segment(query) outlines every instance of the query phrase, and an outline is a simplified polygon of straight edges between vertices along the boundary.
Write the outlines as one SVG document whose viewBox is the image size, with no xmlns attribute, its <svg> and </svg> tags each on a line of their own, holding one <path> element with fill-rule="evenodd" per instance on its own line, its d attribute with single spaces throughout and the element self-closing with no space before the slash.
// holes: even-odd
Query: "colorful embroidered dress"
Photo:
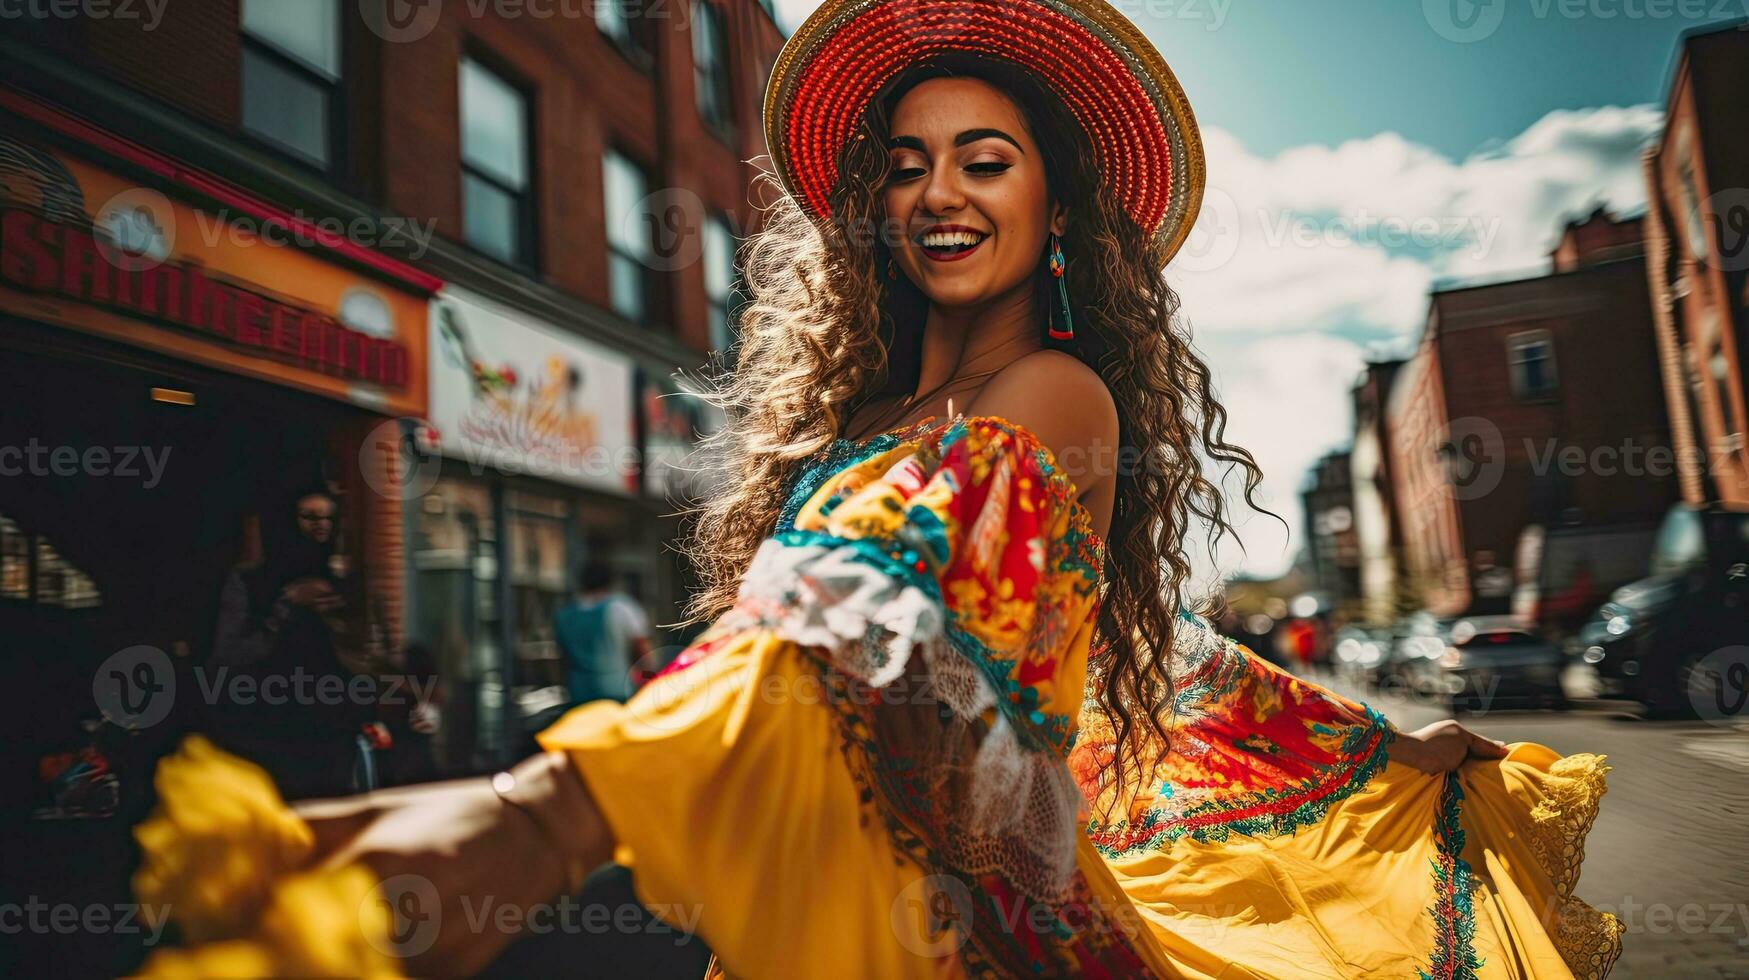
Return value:
<svg viewBox="0 0 1749 980">
<path fill-rule="evenodd" d="M 540 736 L 543 746 L 569 752 L 611 828 L 641 899 L 660 917 L 695 923 L 730 976 L 958 977 L 963 976 L 1430 977 L 1603 975 L 1619 950 L 1619 924 L 1571 897 L 1583 843 L 1602 791 L 1602 760 L 1518 743 L 1508 758 L 1437 779 L 1385 758 L 1395 729 L 1374 711 L 1282 673 L 1187 615 L 1179 626 L 1170 750 L 1157 768 L 1112 787 L 1097 778 L 1113 737 L 1093 705 L 1101 661 L 1090 658 L 1104 548 L 1051 452 L 1025 431 L 991 416 L 924 422 L 862 442 L 838 441 L 789 487 L 779 523 L 751 563 L 736 606 L 629 702 L 582 705 Z"/>
</svg>

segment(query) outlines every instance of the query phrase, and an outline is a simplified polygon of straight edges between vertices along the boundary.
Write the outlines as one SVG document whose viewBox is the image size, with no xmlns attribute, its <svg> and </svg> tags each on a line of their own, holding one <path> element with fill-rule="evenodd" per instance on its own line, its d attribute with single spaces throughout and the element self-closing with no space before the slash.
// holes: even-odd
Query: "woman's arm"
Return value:
<svg viewBox="0 0 1749 980">
<path fill-rule="evenodd" d="M 494 776 L 383 790 L 355 798 L 303 802 L 293 807 L 315 832 L 317 864 L 337 868 L 361 862 L 374 872 L 396 923 L 395 938 L 410 975 L 471 974 L 483 968 L 518 937 L 531 909 L 580 890 L 584 875 L 610 859 L 613 843 L 606 825 L 580 777 L 563 753 L 542 753 Z"/>
</svg>

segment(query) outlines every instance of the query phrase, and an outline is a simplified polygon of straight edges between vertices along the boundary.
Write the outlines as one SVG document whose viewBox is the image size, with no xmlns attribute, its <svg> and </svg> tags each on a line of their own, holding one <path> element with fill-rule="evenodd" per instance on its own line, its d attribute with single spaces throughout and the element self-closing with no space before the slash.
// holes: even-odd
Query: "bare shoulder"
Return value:
<svg viewBox="0 0 1749 980">
<path fill-rule="evenodd" d="M 1119 420 L 1114 398 L 1096 371 L 1071 355 L 1050 349 L 1027 354 L 1001 370 L 980 391 L 965 414 L 998 416 L 1031 432 L 1065 464 L 1078 455 L 1083 458 L 1101 446 L 1115 446 L 1119 436 Z M 1071 473 L 1083 492 L 1091 488 L 1090 473 Z"/>
</svg>

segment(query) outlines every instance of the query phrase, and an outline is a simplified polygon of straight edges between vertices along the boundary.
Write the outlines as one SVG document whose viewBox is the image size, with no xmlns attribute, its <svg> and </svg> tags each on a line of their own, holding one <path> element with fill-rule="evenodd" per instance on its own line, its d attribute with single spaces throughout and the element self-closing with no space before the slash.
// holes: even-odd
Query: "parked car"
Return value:
<svg viewBox="0 0 1749 980">
<path fill-rule="evenodd" d="M 1596 668 L 1601 694 L 1639 700 L 1656 714 L 1688 714 L 1693 707 L 1692 691 L 1707 680 L 1696 676 L 1696 667 L 1708 654 L 1725 647 L 1749 644 L 1749 514 L 1679 505 L 1668 514 L 1654 546 L 1650 576 L 1616 590 L 1580 630 L 1570 647 L 1582 660 Z"/>
<path fill-rule="evenodd" d="M 1444 693 L 1443 677 L 1438 671 L 1437 662 L 1445 651 L 1455 619 L 1437 617 L 1425 610 L 1402 617 L 1393 628 L 1385 659 L 1376 670 L 1375 680 L 1379 683 L 1398 685 L 1423 695 Z"/>
<path fill-rule="evenodd" d="M 1347 625 L 1337 632 L 1331 658 L 1337 672 L 1354 682 L 1375 684 L 1379 678 L 1379 669 L 1386 659 L 1390 646 L 1389 632 L 1358 625 Z"/>
<path fill-rule="evenodd" d="M 1546 528 L 1538 523 L 1526 527 L 1520 535 L 1516 560 L 1518 586 L 1514 591 L 1512 613 L 1525 625 L 1544 637 L 1571 636 L 1587 619 L 1589 613 L 1615 589 L 1642 578 L 1656 541 L 1657 524 L 1645 524 Z"/>
<path fill-rule="evenodd" d="M 1504 704 L 1526 704 L 1563 709 L 1567 704 L 1560 677 L 1566 661 L 1562 649 L 1525 629 L 1515 617 L 1490 616 L 1461 619 L 1452 626 L 1448 642 L 1437 663 L 1449 707 L 1455 712 L 1484 710 Z"/>
</svg>

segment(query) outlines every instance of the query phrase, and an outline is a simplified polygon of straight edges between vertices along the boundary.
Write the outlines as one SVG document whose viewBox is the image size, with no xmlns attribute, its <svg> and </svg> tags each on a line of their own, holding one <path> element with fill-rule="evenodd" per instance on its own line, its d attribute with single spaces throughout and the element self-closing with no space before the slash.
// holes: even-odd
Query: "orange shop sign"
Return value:
<svg viewBox="0 0 1749 980">
<path fill-rule="evenodd" d="M 240 231 L 263 226 L 260 214 L 206 212 L 77 159 L 9 136 L 0 136 L 0 310 L 352 402 L 390 414 L 423 415 L 426 410 L 426 296 L 412 289 L 359 272 L 313 249 Z"/>
</svg>

